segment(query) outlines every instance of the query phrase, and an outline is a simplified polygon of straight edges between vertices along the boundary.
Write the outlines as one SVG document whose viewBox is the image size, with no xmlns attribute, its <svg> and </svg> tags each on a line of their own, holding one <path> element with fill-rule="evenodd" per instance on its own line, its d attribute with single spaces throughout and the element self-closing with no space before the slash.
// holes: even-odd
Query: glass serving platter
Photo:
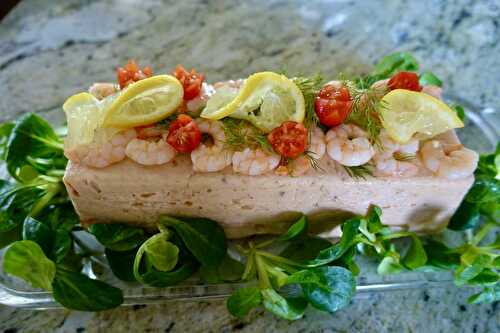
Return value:
<svg viewBox="0 0 500 333">
<path fill-rule="evenodd" d="M 232 292 L 249 283 L 203 284 L 199 278 L 195 276 L 176 286 L 164 288 L 157 288 L 147 287 L 132 283 L 126 283 L 115 278 L 106 264 L 106 259 L 104 255 L 85 262 L 84 272 L 92 278 L 97 277 L 122 289 L 124 293 L 124 301 L 123 306 L 138 304 L 164 303 L 170 301 L 188 301 L 222 299 L 228 297 Z M 361 272 L 357 279 L 357 291 L 355 299 L 368 297 L 374 293 L 423 288 L 441 287 L 453 283 L 453 278 L 451 272 L 410 272 L 381 276 L 376 273 L 376 263 L 371 259 L 359 256 L 359 264 Z M 480 108 L 456 96 L 446 96 L 446 100 L 451 103 L 458 103 L 465 107 L 466 115 L 465 128 L 459 130 L 458 135 L 464 145 L 481 153 L 492 151 L 495 147 L 500 137 L 500 112 L 491 108 Z M 62 307 L 47 292 L 33 289 L 17 278 L 8 275 L 0 270 L 0 304 L 16 307 L 35 309 L 49 309 Z M 103 249 L 87 233 L 78 232 L 74 235 L 88 246 L 94 248 L 98 251 Z M 462 233 L 446 232 L 441 235 L 451 242 L 456 242 L 458 237 L 463 237 Z M 284 291 L 291 295 L 299 291 L 292 287 Z M 0 251 L 0 266 L 3 266 L 3 251 Z"/>
</svg>

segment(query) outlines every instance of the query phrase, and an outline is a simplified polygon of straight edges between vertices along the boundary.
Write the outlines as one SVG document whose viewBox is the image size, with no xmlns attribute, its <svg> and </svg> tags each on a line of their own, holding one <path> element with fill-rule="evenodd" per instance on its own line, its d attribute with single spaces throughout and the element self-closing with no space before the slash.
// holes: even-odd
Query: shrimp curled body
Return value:
<svg viewBox="0 0 500 333">
<path fill-rule="evenodd" d="M 247 175 L 258 175 L 266 173 L 275 169 L 278 165 L 280 161 L 280 157 L 276 154 L 272 153 L 267 153 L 259 149 L 253 150 L 249 148 L 245 148 L 242 152 L 235 152 L 232 159 L 233 169 L 235 172 Z"/>
<path fill-rule="evenodd" d="M 430 140 L 424 144 L 420 151 L 421 160 L 425 167 L 434 173 L 438 176 L 453 180 L 465 178 L 473 174 L 474 170 L 476 169 L 479 158 L 477 153 L 460 145 L 450 146 L 449 147 L 444 143 L 438 140 Z"/>
<path fill-rule="evenodd" d="M 209 145 L 202 143 L 193 151 L 191 153 L 191 158 L 194 170 L 200 172 L 215 172 L 223 169 L 232 164 L 233 152 L 224 147 L 225 136 L 221 122 L 198 118 L 196 119 L 196 123 L 200 131 L 203 133 L 209 134 L 212 138 L 213 144 Z"/>
<path fill-rule="evenodd" d="M 377 149 L 376 153 L 373 158 L 377 174 L 384 176 L 411 177 L 416 175 L 419 170 L 418 166 L 410 161 L 399 160 L 394 157 L 397 153 L 401 154 L 414 155 L 417 153 L 419 146 L 418 140 L 414 139 L 405 144 L 399 144 L 390 138 L 384 130 L 379 137 L 382 148 Z"/>
<path fill-rule="evenodd" d="M 130 141 L 127 146 L 125 152 L 127 157 L 139 164 L 148 166 L 153 165 L 161 165 L 170 162 L 176 155 L 176 150 L 171 145 L 167 143 L 165 135 L 158 140 L 147 140 L 136 138 Z"/>
<path fill-rule="evenodd" d="M 115 84 L 111 83 L 94 83 L 88 90 L 90 94 L 91 94 L 99 100 L 101 100 L 109 96 L 114 94 L 119 91 L 119 86 Z"/>
<path fill-rule="evenodd" d="M 114 134 L 108 142 L 101 144 L 92 143 L 87 145 L 79 146 L 72 149 L 65 149 L 65 154 L 68 159 L 76 163 L 80 163 L 87 166 L 97 168 L 103 168 L 115 163 L 122 161 L 126 157 L 125 150 L 129 142 L 135 138 L 137 134 L 134 129 L 130 129 Z"/>
<path fill-rule="evenodd" d="M 365 131 L 353 124 L 342 124 L 332 128 L 327 132 L 326 139 L 327 146 L 326 150 L 330 158 L 345 166 L 357 166 L 365 164 L 374 156 L 375 152 L 373 147 L 369 140 Z"/>
</svg>

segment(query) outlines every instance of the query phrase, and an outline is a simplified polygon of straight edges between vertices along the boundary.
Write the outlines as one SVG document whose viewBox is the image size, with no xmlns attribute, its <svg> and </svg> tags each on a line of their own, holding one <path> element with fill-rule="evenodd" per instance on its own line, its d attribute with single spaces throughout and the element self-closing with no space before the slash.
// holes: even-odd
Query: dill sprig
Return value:
<svg viewBox="0 0 500 333">
<path fill-rule="evenodd" d="M 398 161 L 402 161 L 405 162 L 414 160 L 416 157 L 416 155 L 415 154 L 403 153 L 399 152 L 395 152 L 393 155 L 394 159 Z"/>
<path fill-rule="evenodd" d="M 305 157 L 308 161 L 313 169 L 317 172 L 324 172 L 324 170 L 319 164 L 319 160 L 314 152 L 306 150 L 301 156 Z M 288 173 L 289 176 L 295 176 L 295 164 L 297 160 L 297 158 L 290 158 L 282 157 L 282 159 L 280 163 L 282 166 L 286 166 Z"/>
<path fill-rule="evenodd" d="M 385 106 L 381 99 L 385 92 L 385 88 L 369 87 L 366 84 L 352 81 L 344 81 L 343 83 L 349 90 L 352 101 L 352 108 L 347 120 L 363 128 L 367 133 L 372 144 L 381 145 L 378 139 L 382 126 L 382 118 L 381 111 Z"/>
<path fill-rule="evenodd" d="M 247 121 L 231 118 L 224 118 L 222 121 L 225 138 L 225 146 L 229 149 L 236 151 L 241 151 L 247 148 L 256 149 L 260 148 L 266 151 L 272 151 L 272 147 L 267 139 L 266 135 L 264 134 L 258 129 Z"/>
<path fill-rule="evenodd" d="M 319 125 L 319 120 L 315 112 L 315 108 L 314 104 L 315 98 L 323 85 L 323 79 L 322 74 L 318 73 L 310 77 L 300 76 L 291 79 L 298 86 L 302 93 L 304 98 L 305 104 L 305 112 L 304 125 L 309 129 Z"/>
<path fill-rule="evenodd" d="M 368 163 L 363 165 L 357 166 L 344 166 L 343 164 L 343 167 L 346 172 L 351 178 L 358 179 L 362 179 L 366 180 L 367 177 L 373 177 L 373 166 Z"/>
<path fill-rule="evenodd" d="M 315 171 L 320 172 L 324 172 L 324 170 L 319 164 L 319 160 L 316 156 L 317 154 L 311 151 L 305 151 L 304 153 L 304 157 L 307 158 L 311 166 Z"/>
</svg>

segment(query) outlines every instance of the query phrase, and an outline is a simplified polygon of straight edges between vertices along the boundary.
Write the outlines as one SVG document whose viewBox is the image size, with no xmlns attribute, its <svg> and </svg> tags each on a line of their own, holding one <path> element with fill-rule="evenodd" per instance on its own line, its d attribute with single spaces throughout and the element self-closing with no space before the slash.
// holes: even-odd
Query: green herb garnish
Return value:
<svg viewBox="0 0 500 333">
<path fill-rule="evenodd" d="M 373 177 L 373 166 L 370 164 L 363 164 L 365 165 L 355 166 L 342 166 L 347 173 L 351 178 L 360 179 L 365 179 L 368 177 Z"/>
<path fill-rule="evenodd" d="M 411 161 L 416 159 L 416 155 L 414 154 L 407 153 L 395 152 L 393 155 L 394 159 L 398 161 L 402 161 L 404 162 Z"/>
<path fill-rule="evenodd" d="M 246 121 L 232 118 L 224 118 L 222 121 L 223 128 L 225 136 L 225 145 L 228 149 L 236 151 L 241 151 L 246 148 L 257 149 L 261 149 L 265 151 L 272 151 L 272 147 L 267 139 L 266 135 L 253 125 Z"/>
<path fill-rule="evenodd" d="M 315 98 L 319 92 L 323 85 L 324 81 L 320 73 L 310 77 L 299 76 L 291 79 L 298 86 L 302 93 L 304 97 L 305 105 L 305 115 L 304 124 L 309 130 L 319 125 L 319 120 L 316 114 L 315 109 Z"/>
<path fill-rule="evenodd" d="M 383 102 L 381 100 L 385 92 L 385 88 L 373 87 L 360 88 L 354 81 L 344 81 L 343 84 L 348 88 L 351 95 L 352 103 L 351 111 L 346 121 L 358 125 L 366 131 L 372 144 L 380 144 L 379 139 L 379 134 L 383 127 L 381 119 L 382 120 L 381 111 L 384 106 Z"/>
</svg>

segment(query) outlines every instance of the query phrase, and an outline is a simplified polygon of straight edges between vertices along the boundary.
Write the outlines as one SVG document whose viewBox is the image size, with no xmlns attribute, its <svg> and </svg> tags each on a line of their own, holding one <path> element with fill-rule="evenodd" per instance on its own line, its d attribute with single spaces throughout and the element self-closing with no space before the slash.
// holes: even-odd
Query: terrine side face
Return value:
<svg viewBox="0 0 500 333">
<path fill-rule="evenodd" d="M 324 171 L 320 173 L 312 171 L 299 177 L 279 176 L 272 173 L 255 177 L 236 174 L 229 170 L 211 173 L 197 173 L 193 171 L 188 158 L 180 155 L 174 162 L 165 165 L 145 167 L 128 160 L 100 169 L 88 167 L 70 162 L 67 167 L 64 181 L 73 204 L 83 223 L 127 223 L 153 229 L 159 215 L 197 216 L 210 218 L 220 223 L 224 228 L 228 238 L 240 238 L 255 234 L 269 233 L 274 234 L 282 232 L 302 213 L 311 215 L 311 230 L 325 236 L 337 236 L 335 225 L 351 214 L 365 214 L 371 205 L 379 205 L 383 211 L 383 223 L 393 226 L 420 232 L 435 232 L 444 228 L 472 184 L 473 176 L 456 180 L 450 180 L 425 174 L 410 178 L 377 177 L 355 180 L 338 171 L 333 161 L 326 161 L 322 167 Z"/>
</svg>

